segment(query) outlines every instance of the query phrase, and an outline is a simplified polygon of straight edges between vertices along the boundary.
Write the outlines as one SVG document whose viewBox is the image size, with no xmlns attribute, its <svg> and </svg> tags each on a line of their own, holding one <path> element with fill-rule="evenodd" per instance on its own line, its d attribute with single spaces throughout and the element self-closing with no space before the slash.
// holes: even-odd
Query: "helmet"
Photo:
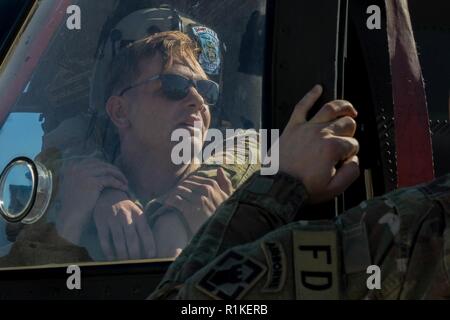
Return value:
<svg viewBox="0 0 450 320">
<path fill-rule="evenodd" d="M 174 9 L 166 5 L 163 5 L 157 8 L 142 9 L 131 13 L 121 20 L 109 33 L 108 37 L 99 50 L 97 54 L 97 58 L 94 69 L 94 74 L 91 85 L 90 100 L 90 110 L 96 113 L 102 110 L 107 99 L 105 89 L 105 82 L 106 76 L 109 71 L 109 65 L 120 50 L 129 44 L 141 39 L 145 38 L 153 34 L 164 31 L 177 30 L 188 34 L 192 39 L 196 41 L 200 49 L 199 62 L 208 76 L 216 82 L 221 83 L 223 54 L 225 46 L 220 41 L 216 32 L 209 28 L 187 17 L 180 14 Z"/>
<path fill-rule="evenodd" d="M 225 51 L 225 45 L 221 43 L 216 32 L 192 19 L 180 14 L 174 9 L 166 5 L 155 8 L 148 8 L 135 11 L 125 17 L 110 30 L 106 39 L 100 45 L 97 54 L 91 86 L 90 95 L 89 113 L 92 114 L 87 136 L 87 141 L 94 135 L 105 156 L 112 160 L 117 151 L 118 141 L 116 134 L 106 116 L 104 109 L 107 100 L 106 85 L 106 78 L 109 71 L 109 66 L 118 52 L 129 44 L 159 32 L 175 30 L 188 34 L 200 47 L 199 62 L 210 79 L 222 85 L 222 75 L 223 55 Z"/>
</svg>

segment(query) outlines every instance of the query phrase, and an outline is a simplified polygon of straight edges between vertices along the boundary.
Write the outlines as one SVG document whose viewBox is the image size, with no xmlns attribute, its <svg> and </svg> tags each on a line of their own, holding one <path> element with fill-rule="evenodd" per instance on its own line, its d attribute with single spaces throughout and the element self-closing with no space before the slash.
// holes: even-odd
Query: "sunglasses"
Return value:
<svg viewBox="0 0 450 320">
<path fill-rule="evenodd" d="M 123 96 L 128 91 L 134 88 L 153 81 L 160 80 L 161 82 L 163 93 L 169 100 L 178 101 L 184 99 L 189 93 L 190 88 L 194 87 L 203 98 L 206 104 L 213 106 L 217 103 L 219 96 L 219 86 L 216 82 L 209 80 L 194 80 L 186 78 L 180 75 L 172 74 L 160 74 L 125 88 L 120 92 L 119 96 Z"/>
</svg>

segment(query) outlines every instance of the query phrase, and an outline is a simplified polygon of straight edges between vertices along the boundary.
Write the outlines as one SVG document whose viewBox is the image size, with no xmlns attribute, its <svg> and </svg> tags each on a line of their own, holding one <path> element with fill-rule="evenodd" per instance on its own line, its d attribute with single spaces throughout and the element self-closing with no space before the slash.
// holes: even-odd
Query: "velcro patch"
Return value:
<svg viewBox="0 0 450 320">
<path fill-rule="evenodd" d="M 241 299 L 256 283 L 263 275 L 267 269 L 263 264 L 249 257 L 230 250 L 216 264 L 212 266 L 208 272 L 200 281 L 196 286 L 201 291 L 215 299 L 221 299 L 225 300 L 230 299 Z"/>
<path fill-rule="evenodd" d="M 218 75 L 219 73 L 221 63 L 220 50 L 220 42 L 216 33 L 212 30 L 206 27 L 202 26 L 193 26 L 192 29 L 194 36 L 197 38 L 201 48 L 201 52 L 199 58 L 199 62 L 202 67 L 207 74 L 212 75 Z"/>
<path fill-rule="evenodd" d="M 303 300 L 327 300 L 340 299 L 340 285 L 338 253 L 337 236 L 336 230 L 307 231 L 299 230 L 293 230 L 293 249 L 295 273 L 296 298 Z"/>
<path fill-rule="evenodd" d="M 342 239 L 343 257 L 345 272 L 347 274 L 366 272 L 368 266 L 372 265 L 371 260 L 369 244 L 367 235 L 366 228 L 364 223 L 357 223 L 353 225 L 346 226 L 342 232 Z"/>
<path fill-rule="evenodd" d="M 266 241 L 261 244 L 264 253 L 267 261 L 268 267 L 268 272 L 267 281 L 262 291 L 265 292 L 280 292 L 283 288 L 285 284 L 287 271 L 286 259 L 286 255 L 283 247 L 280 242 L 274 241 Z"/>
</svg>

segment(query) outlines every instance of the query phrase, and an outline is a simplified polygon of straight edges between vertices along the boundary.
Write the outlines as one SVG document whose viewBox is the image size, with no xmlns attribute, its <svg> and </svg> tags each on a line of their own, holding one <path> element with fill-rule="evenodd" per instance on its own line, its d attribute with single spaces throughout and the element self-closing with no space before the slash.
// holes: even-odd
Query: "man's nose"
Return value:
<svg viewBox="0 0 450 320">
<path fill-rule="evenodd" d="M 205 103 L 203 98 L 198 92 L 196 88 L 192 86 L 193 87 L 190 87 L 188 95 L 186 97 L 184 102 L 185 106 L 193 108 L 195 108 L 197 112 L 197 110 L 201 110 L 204 106 Z"/>
</svg>

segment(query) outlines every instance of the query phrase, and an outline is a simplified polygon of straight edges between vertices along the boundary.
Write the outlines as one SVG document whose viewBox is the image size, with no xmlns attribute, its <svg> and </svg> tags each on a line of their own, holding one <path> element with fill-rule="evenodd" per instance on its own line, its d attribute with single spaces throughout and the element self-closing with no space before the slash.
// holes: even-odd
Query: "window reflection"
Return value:
<svg viewBox="0 0 450 320">
<path fill-rule="evenodd" d="M 0 155 L 0 168 L 5 168 L 8 163 L 14 158 L 20 155 L 32 158 L 36 157 L 40 152 L 42 148 L 42 138 L 44 133 L 42 127 L 43 122 L 41 113 L 11 113 L 8 117 L 4 124 L 0 129 Z M 7 239 L 6 230 L 6 222 L 0 218 L 0 256 L 5 255 L 9 250 L 10 243 Z M 27 182 L 22 177 L 17 184 L 23 184 Z M 12 199 L 8 196 L 11 190 L 6 190 L 6 199 Z M 13 190 L 19 196 L 18 192 L 23 195 L 24 193 L 17 190 Z M 14 197 L 14 199 L 21 199 L 24 197 Z M 14 202 L 9 203 L 14 205 Z"/>
<path fill-rule="evenodd" d="M 261 111 L 265 17 L 265 1 L 176 1 L 153 1 L 147 0 L 123 1 L 107 0 L 99 2 L 83 0 L 70 2 L 82 8 L 82 30 L 68 30 L 65 26 L 64 1 L 43 1 L 0 76 L 0 120 L 7 119 L 0 128 L 0 167 L 6 165 L 13 157 L 22 156 L 37 160 L 53 173 L 54 187 L 51 204 L 44 219 L 32 226 L 0 225 L 0 245 L 8 243 L 7 238 L 18 248 L 22 245 L 18 239 L 38 242 L 39 254 L 18 257 L 9 255 L 0 262 L 0 266 L 16 266 L 18 259 L 28 265 L 65 262 L 119 260 L 174 256 L 177 252 L 174 248 L 182 249 L 219 204 L 227 197 L 258 168 L 260 164 L 216 164 L 214 157 L 240 157 L 257 148 L 255 141 L 247 138 L 245 146 L 235 154 L 229 149 L 215 155 L 202 164 L 175 170 L 171 160 L 171 132 L 179 127 L 195 133 L 194 120 L 202 121 L 200 140 L 193 135 L 192 144 L 203 148 L 207 129 L 259 129 L 261 125 Z M 194 60 L 186 59 L 189 49 L 174 58 L 177 62 L 163 69 L 160 52 L 146 57 L 133 61 L 126 53 L 132 44 L 150 36 L 178 28 L 196 46 Z M 188 178 L 194 181 L 182 187 L 200 189 L 213 180 L 221 184 L 220 197 L 208 195 L 208 205 L 199 206 L 192 195 L 184 194 L 184 207 L 179 206 L 172 191 Z M 137 251 L 129 242 L 127 225 L 139 233 L 140 241 Z M 110 220 L 116 216 L 121 218 L 119 233 L 115 232 Z M 219 92 L 219 99 L 214 107 L 204 104 L 204 98 L 216 97 Z M 168 72 L 171 76 L 147 83 L 143 80 Z M 237 136 L 227 137 L 233 141 L 248 135 L 247 131 L 236 131 Z M 169 244 L 169 249 L 155 249 L 160 243 Z M 123 122 L 123 106 L 128 106 L 128 115 Z M 186 203 L 196 203 L 195 210 L 186 208 Z M 146 226 L 135 221 L 144 215 Z M 215 85 L 204 80 L 216 82 L 219 90 L 214 92 Z M 50 242 L 53 251 L 45 254 Z M 123 54 L 123 69 L 118 61 Z M 73 256 L 56 252 L 73 252 Z M 143 13 L 148 19 L 140 20 Z M 82 227 L 74 228 L 78 222 Z M 178 235 L 185 235 L 176 241 Z"/>
</svg>

